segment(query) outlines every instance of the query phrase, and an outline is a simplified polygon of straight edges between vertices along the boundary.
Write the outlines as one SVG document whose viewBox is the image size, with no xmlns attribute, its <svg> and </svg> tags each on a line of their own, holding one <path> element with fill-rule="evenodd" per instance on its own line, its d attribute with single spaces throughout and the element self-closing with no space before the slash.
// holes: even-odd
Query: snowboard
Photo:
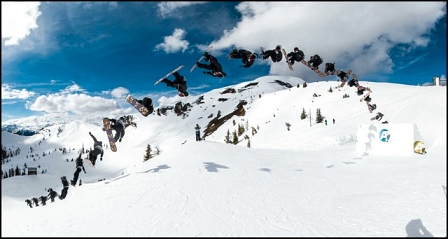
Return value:
<svg viewBox="0 0 448 239">
<path fill-rule="evenodd" d="M 352 72 L 352 70 L 348 70 L 347 75 L 343 78 L 345 79 L 341 79 L 342 84 L 340 85 L 341 89 L 345 84 L 350 76 Z"/>
<path fill-rule="evenodd" d="M 181 65 L 175 69 L 164 76 L 162 77 L 153 84 L 156 85 L 161 82 L 164 78 L 166 78 L 175 72 L 176 72 L 183 68 L 185 66 Z"/>
<path fill-rule="evenodd" d="M 197 65 L 196 66 L 196 62 L 192 67 L 190 71 L 190 73 L 195 69 Z M 206 51 L 207 54 L 213 47 L 214 46 L 209 46 L 209 47 Z M 199 62 L 205 57 L 203 54 L 198 60 L 197 62 Z"/>
<path fill-rule="evenodd" d="M 103 119 L 104 130 L 105 130 L 109 141 L 110 147 L 113 152 L 116 152 L 117 150 L 115 139 L 114 139 L 111 127 L 110 122 L 107 117 Z"/>
<path fill-rule="evenodd" d="M 90 167 L 95 168 L 95 167 L 92 162 L 89 158 L 84 158 L 84 160 Z"/>
<path fill-rule="evenodd" d="M 140 112 L 143 116 L 147 117 L 149 115 L 149 111 L 144 105 L 140 103 L 134 98 L 130 95 L 129 94 L 126 98 L 126 101 L 129 103 Z"/>
<path fill-rule="evenodd" d="M 287 54 L 284 48 L 282 48 L 282 52 L 284 56 L 290 70 L 293 71 L 295 70 L 293 68 L 292 65 L 288 59 Z"/>
<path fill-rule="evenodd" d="M 308 67 L 315 72 L 320 76 L 322 77 L 327 75 L 326 74 L 317 69 L 317 70 L 312 67 L 312 65 L 308 64 L 308 62 L 303 59 L 300 62 L 306 66 Z"/>
</svg>

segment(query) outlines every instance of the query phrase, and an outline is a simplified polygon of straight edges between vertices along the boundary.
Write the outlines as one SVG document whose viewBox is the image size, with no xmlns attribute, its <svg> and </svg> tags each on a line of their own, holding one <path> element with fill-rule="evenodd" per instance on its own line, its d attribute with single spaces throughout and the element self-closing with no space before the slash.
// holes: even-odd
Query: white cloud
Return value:
<svg viewBox="0 0 448 239">
<path fill-rule="evenodd" d="M 42 14 L 39 10 L 40 2 L 3 2 L 1 3 L 2 9 L 1 8 L 2 17 L 2 40 L 5 39 L 5 45 L 18 45 L 20 41 L 27 37 L 31 32 L 34 29 L 38 27 L 37 22 L 36 24 L 37 18 Z"/>
<path fill-rule="evenodd" d="M 61 92 L 62 94 L 66 94 L 76 92 L 86 92 L 86 90 L 81 88 L 79 85 L 74 82 L 73 83 L 72 81 L 73 85 L 67 87 L 63 90 Z"/>
<path fill-rule="evenodd" d="M 113 89 L 110 93 L 113 97 L 118 98 L 122 98 L 124 94 L 125 95 L 129 94 L 129 90 L 123 87 L 120 87 Z"/>
<path fill-rule="evenodd" d="M 18 90 L 16 89 L 11 88 L 11 86 L 7 84 L 2 84 L 2 91 L 1 96 L 2 94 L 2 99 L 26 99 L 35 95 L 37 93 L 29 91 L 25 89 Z"/>
<path fill-rule="evenodd" d="M 260 46 L 270 50 L 280 43 L 289 53 L 296 45 L 304 52 L 307 60 L 311 55 L 318 54 L 327 62 L 335 62 L 338 69 L 354 68 L 358 74 L 365 74 L 375 72 L 391 72 L 394 64 L 389 53 L 391 49 L 399 44 L 403 45 L 403 51 L 427 46 L 429 42 L 429 32 L 434 26 L 436 21 L 445 14 L 444 9 L 446 3 L 440 2 L 314 2 L 242 2 L 236 8 L 242 15 L 241 21 L 234 28 L 224 32 L 221 38 L 212 43 L 215 52 L 221 49 L 227 50 L 233 46 L 259 52 Z M 270 74 L 281 74 L 284 70 L 284 66 L 280 67 L 273 63 Z M 310 72 L 297 70 L 291 73 L 307 78 Z"/>
<path fill-rule="evenodd" d="M 197 4 L 202 4 L 207 2 L 161 2 L 157 4 L 158 8 L 159 15 L 163 17 L 165 17 L 173 15 L 172 13 L 178 11 L 179 9 L 180 8 L 189 6 Z"/>
<path fill-rule="evenodd" d="M 37 111 L 43 111 L 49 113 L 61 113 L 70 112 L 78 115 L 93 114 L 101 113 L 104 111 L 111 111 L 119 109 L 119 107 L 116 101 L 95 96 L 95 97 L 90 96 L 85 94 L 53 94 L 45 96 L 40 96 L 32 103 L 27 106 L 30 110 Z"/>
<path fill-rule="evenodd" d="M 159 44 L 155 46 L 154 50 L 163 50 L 167 53 L 174 53 L 178 51 L 182 51 L 183 52 L 188 48 L 189 42 L 185 40 L 184 39 L 184 38 L 186 34 L 185 30 L 181 29 L 175 29 L 173 33 L 173 35 L 164 37 L 164 42 Z"/>
</svg>

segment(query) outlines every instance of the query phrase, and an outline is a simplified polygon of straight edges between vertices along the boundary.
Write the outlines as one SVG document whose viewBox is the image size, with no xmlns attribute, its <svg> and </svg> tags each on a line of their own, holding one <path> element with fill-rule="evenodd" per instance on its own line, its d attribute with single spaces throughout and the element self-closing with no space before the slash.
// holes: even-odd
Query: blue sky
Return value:
<svg viewBox="0 0 448 239">
<path fill-rule="evenodd" d="M 259 53 L 260 46 L 269 49 L 280 43 L 289 53 L 296 45 L 304 52 L 306 58 L 317 53 L 324 59 L 324 64 L 331 61 L 336 63 L 336 69 L 352 70 L 360 80 L 415 85 L 431 82 L 433 76 L 446 77 L 446 2 L 440 2 L 312 2 L 229 2 L 34 2 L 30 3 L 2 2 L 2 122 L 23 117 L 61 115 L 77 117 L 99 114 L 106 116 L 134 113 L 124 99 L 128 93 L 138 98 L 146 96 L 153 98 L 155 105 L 166 97 L 176 97 L 178 91 L 163 84 L 153 85 L 156 80 L 179 65 L 186 66 L 179 72 L 186 77 L 190 98 L 208 91 L 267 75 L 297 76 L 307 81 L 328 80 L 337 81 L 336 76 L 321 78 L 304 66 L 296 63 L 293 72 L 288 69 L 286 62 L 274 63 L 258 59 L 251 68 L 240 68 L 241 60 L 227 60 L 227 55 L 235 46 Z M 210 53 L 218 58 L 227 74 L 227 78 L 219 79 L 203 74 L 199 67 L 190 73 L 190 68 L 210 44 L 215 46 Z"/>
</svg>

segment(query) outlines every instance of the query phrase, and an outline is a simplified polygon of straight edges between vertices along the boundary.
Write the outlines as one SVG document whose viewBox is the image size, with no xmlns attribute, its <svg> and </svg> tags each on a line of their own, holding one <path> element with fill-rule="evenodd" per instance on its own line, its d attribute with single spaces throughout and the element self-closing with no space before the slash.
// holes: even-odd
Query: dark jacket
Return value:
<svg viewBox="0 0 448 239">
<path fill-rule="evenodd" d="M 299 62 L 304 59 L 305 55 L 304 55 L 303 51 L 300 50 L 296 52 L 291 52 L 287 54 L 287 57 L 290 63 L 293 64 L 294 64 L 294 60 L 295 61 Z"/>
</svg>

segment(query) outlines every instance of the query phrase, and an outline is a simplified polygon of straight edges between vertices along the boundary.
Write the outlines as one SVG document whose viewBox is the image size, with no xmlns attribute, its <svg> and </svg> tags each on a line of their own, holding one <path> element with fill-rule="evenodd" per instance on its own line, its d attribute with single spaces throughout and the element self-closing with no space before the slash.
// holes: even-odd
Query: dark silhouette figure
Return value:
<svg viewBox="0 0 448 239">
<path fill-rule="evenodd" d="M 83 173 L 86 173 L 85 167 L 83 165 L 83 161 L 81 157 L 82 153 L 81 152 L 75 162 L 76 164 L 76 171 L 75 171 L 73 180 L 71 180 L 71 185 L 75 186 L 77 182 L 79 176 L 79 172 L 80 174 L 81 170 L 85 172 Z"/>
<path fill-rule="evenodd" d="M 54 200 L 58 195 L 56 191 L 55 191 L 51 188 L 49 188 L 48 191 L 49 192 L 48 196 L 51 200 L 51 202 L 54 202 Z"/>
<path fill-rule="evenodd" d="M 265 60 L 269 58 L 270 57 L 273 62 L 280 62 L 282 60 L 283 54 L 281 51 L 281 46 L 279 45 L 277 45 L 275 49 L 271 50 L 267 50 L 262 52 L 262 59 Z"/>
<path fill-rule="evenodd" d="M 66 198 L 68 192 L 69 184 L 65 176 L 62 176 L 61 179 L 62 185 L 63 183 L 63 188 L 61 192 L 61 194 L 59 198 L 61 200 L 65 199 L 65 196 Z"/>
<path fill-rule="evenodd" d="M 214 77 L 222 78 L 226 76 L 226 74 L 223 70 L 221 65 L 215 57 L 206 52 L 205 54 L 204 52 L 204 59 L 206 62 L 210 62 L 210 64 L 203 64 L 199 62 L 196 63 L 197 67 L 209 70 L 211 71 L 203 71 L 204 74 L 208 74 Z"/>
<path fill-rule="evenodd" d="M 89 152 L 89 159 L 92 163 L 94 166 L 97 159 L 98 155 L 100 155 L 100 160 L 102 161 L 103 156 L 104 152 L 102 148 L 102 141 L 98 141 L 91 133 L 90 131 L 89 134 L 93 139 L 94 141 L 94 149 Z M 75 183 L 76 185 L 76 182 Z"/>
<path fill-rule="evenodd" d="M 165 78 L 161 81 L 164 83 L 169 87 L 172 87 L 177 89 L 181 97 L 182 96 L 187 96 L 190 94 L 187 92 L 187 88 L 186 79 L 185 77 L 181 75 L 180 75 L 177 71 L 173 73 L 175 80 L 173 81 L 168 80 L 170 79 Z"/>
<path fill-rule="evenodd" d="M 197 124 L 196 123 L 195 131 L 196 137 L 196 141 L 201 141 L 200 135 L 200 131 L 201 127 Z"/>
</svg>

